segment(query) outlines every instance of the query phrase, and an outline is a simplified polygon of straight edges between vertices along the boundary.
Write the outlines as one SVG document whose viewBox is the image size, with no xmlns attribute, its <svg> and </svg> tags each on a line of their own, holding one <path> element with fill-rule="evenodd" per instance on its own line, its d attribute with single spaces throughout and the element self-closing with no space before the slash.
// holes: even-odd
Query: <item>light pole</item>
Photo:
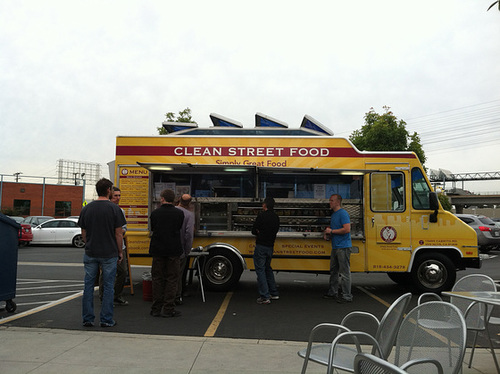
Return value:
<svg viewBox="0 0 500 374">
<path fill-rule="evenodd" d="M 16 179 L 16 183 L 18 183 L 20 173 L 21 174 L 23 173 L 21 172 L 17 172 L 12 175 L 14 175 Z"/>
<path fill-rule="evenodd" d="M 82 200 L 82 206 L 84 206 L 85 202 L 85 188 L 86 180 L 84 179 L 85 173 L 82 173 L 81 176 L 83 183 Z"/>
</svg>

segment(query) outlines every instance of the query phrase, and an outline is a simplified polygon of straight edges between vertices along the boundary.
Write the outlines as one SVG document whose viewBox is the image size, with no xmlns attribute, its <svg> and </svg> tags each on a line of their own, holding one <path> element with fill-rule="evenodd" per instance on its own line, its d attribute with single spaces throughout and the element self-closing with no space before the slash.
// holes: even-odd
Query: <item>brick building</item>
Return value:
<svg viewBox="0 0 500 374">
<path fill-rule="evenodd" d="M 10 182 L 2 181 L 0 185 L 0 207 L 2 211 L 9 214 L 22 216 L 37 215 L 42 215 L 53 216 L 57 218 L 65 217 L 73 215 L 78 216 L 81 212 L 85 187 L 77 185 L 49 184 Z"/>
</svg>

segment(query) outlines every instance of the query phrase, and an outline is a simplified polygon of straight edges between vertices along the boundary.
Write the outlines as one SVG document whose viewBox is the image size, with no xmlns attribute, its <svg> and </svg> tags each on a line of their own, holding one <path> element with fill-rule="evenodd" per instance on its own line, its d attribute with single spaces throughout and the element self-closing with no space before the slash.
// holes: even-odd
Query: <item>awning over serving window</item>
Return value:
<svg viewBox="0 0 500 374">
<path fill-rule="evenodd" d="M 363 175 L 372 172 L 379 171 L 377 170 L 357 170 L 335 169 L 305 168 L 290 168 L 282 167 L 278 168 L 274 167 L 261 167 L 241 165 L 205 165 L 185 163 L 179 164 L 149 163 L 137 162 L 138 165 L 152 171 L 187 174 L 192 173 L 204 173 L 204 174 L 225 172 L 244 173 L 280 174 L 300 174 L 305 175 L 309 174 L 320 175 Z"/>
<path fill-rule="evenodd" d="M 136 162 L 137 164 L 151 171 L 175 173 L 188 174 L 195 173 L 199 174 L 202 173 L 206 174 L 215 173 L 227 172 L 242 173 L 250 173 L 255 172 L 256 168 L 255 166 L 227 165 L 205 165 L 185 163 L 179 164 L 150 163 L 149 163 Z"/>
</svg>

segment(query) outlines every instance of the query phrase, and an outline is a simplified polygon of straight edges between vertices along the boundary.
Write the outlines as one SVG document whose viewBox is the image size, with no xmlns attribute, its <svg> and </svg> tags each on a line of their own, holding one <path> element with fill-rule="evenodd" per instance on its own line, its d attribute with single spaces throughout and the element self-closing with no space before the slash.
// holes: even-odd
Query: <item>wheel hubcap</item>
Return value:
<svg viewBox="0 0 500 374">
<path fill-rule="evenodd" d="M 224 257 L 216 256 L 208 261 L 206 273 L 207 277 L 211 282 L 216 284 L 220 284 L 224 283 L 227 279 L 231 277 L 233 271 L 231 262 Z"/>
<path fill-rule="evenodd" d="M 420 283 L 429 288 L 438 288 L 442 286 L 445 282 L 447 273 L 445 267 L 433 262 L 427 261 L 420 266 L 419 277 Z"/>
</svg>

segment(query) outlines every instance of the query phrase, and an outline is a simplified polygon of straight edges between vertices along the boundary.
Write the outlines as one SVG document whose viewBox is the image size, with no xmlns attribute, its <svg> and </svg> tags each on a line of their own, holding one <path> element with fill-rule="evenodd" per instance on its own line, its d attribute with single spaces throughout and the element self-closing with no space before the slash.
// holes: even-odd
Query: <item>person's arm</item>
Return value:
<svg viewBox="0 0 500 374">
<path fill-rule="evenodd" d="M 259 233 L 261 225 L 262 215 L 259 213 L 256 218 L 253 225 L 251 232 L 252 234 L 257 236 Z"/>
<path fill-rule="evenodd" d="M 186 226 L 185 240 L 186 246 L 185 251 L 186 255 L 188 255 L 192 248 L 193 243 L 194 231 L 194 214 L 189 214 Z"/>
<path fill-rule="evenodd" d="M 123 259 L 123 230 L 121 226 L 116 228 L 115 229 L 115 237 L 118 248 L 118 263 L 122 263 L 121 262 Z"/>
<path fill-rule="evenodd" d="M 87 241 L 86 235 L 86 231 L 85 229 L 81 229 L 81 232 L 83 240 L 86 244 Z"/>
<path fill-rule="evenodd" d="M 329 227 L 326 228 L 325 231 L 326 234 L 340 235 L 350 233 L 351 229 L 351 227 L 350 223 L 345 223 L 347 224 L 343 224 L 343 227 L 338 229 L 333 229 Z"/>
</svg>

